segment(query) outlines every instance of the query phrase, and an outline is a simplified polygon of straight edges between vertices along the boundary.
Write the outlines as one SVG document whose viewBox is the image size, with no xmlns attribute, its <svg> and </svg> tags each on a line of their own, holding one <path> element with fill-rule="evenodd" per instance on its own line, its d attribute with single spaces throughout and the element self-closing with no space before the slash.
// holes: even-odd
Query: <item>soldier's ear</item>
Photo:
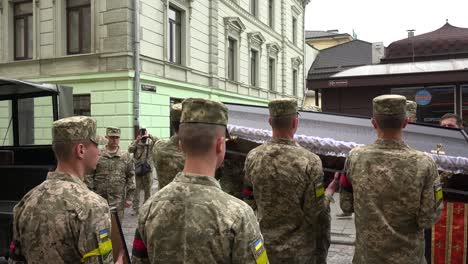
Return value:
<svg viewBox="0 0 468 264">
<path fill-rule="evenodd" d="M 373 124 L 374 129 L 378 129 L 379 128 L 378 124 L 374 118 L 371 119 L 372 126 Z"/>
<path fill-rule="evenodd" d="M 409 117 L 406 117 L 404 122 L 402 128 L 406 128 L 409 122 Z"/>
<path fill-rule="evenodd" d="M 73 148 L 74 156 L 75 154 L 76 158 L 80 159 L 80 160 L 84 159 L 85 153 L 85 146 L 82 142 L 75 144 Z"/>
<path fill-rule="evenodd" d="M 272 126 L 272 121 L 270 116 L 268 120 L 270 126 Z"/>
</svg>

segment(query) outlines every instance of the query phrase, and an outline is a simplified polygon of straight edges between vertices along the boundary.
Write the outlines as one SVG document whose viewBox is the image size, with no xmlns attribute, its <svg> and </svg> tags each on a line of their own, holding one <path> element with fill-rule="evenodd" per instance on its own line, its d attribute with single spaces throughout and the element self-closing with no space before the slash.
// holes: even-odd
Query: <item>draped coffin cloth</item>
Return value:
<svg viewBox="0 0 468 264">
<path fill-rule="evenodd" d="M 426 259 L 429 264 L 464 264 L 468 263 L 467 255 L 468 251 L 468 245 L 467 241 L 468 237 L 468 204 L 460 202 L 452 202 L 444 201 L 444 210 L 442 216 L 432 229 L 426 230 L 425 234 L 426 244 Z"/>
<path fill-rule="evenodd" d="M 426 230 L 426 254 L 427 262 L 431 264 L 467 264 L 467 244 L 468 164 L 468 135 L 462 130 L 444 128 L 428 125 L 411 123 L 404 131 L 404 140 L 409 146 L 426 153 L 434 159 L 440 172 L 454 174 L 443 183 L 445 209 L 442 217 L 432 230 Z M 343 170 L 344 163 L 347 155 L 351 149 L 357 146 L 373 143 L 377 139 L 369 118 L 324 113 L 300 112 L 300 120 L 295 139 L 299 144 L 320 156 L 324 169 L 326 182 L 331 181 L 334 172 Z M 235 140 L 227 142 L 227 150 L 226 159 L 236 163 L 242 168 L 245 155 L 252 149 L 262 143 L 271 139 L 271 128 L 268 123 L 269 114 L 268 108 L 233 104 L 226 104 L 229 110 L 229 116 L 228 129 Z M 230 180 L 240 182 L 242 181 L 242 174 L 237 177 L 222 177 L 221 182 Z M 440 155 L 433 153 L 437 148 L 437 144 L 441 144 L 446 155 Z"/>
</svg>

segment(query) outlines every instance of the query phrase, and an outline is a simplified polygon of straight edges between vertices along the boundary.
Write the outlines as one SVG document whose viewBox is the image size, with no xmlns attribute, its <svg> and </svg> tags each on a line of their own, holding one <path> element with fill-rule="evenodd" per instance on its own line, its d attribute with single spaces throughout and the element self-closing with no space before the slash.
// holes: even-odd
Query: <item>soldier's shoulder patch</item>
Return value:
<svg viewBox="0 0 468 264">
<path fill-rule="evenodd" d="M 434 185 L 434 189 L 435 199 L 438 205 L 441 201 L 442 202 L 443 197 L 443 193 L 442 184 L 441 183 Z"/>
<path fill-rule="evenodd" d="M 324 186 L 323 179 L 318 179 L 320 180 L 315 181 L 314 186 L 315 192 L 315 196 L 317 199 L 322 197 L 324 195 L 325 191 Z"/>
<path fill-rule="evenodd" d="M 251 248 L 252 252 L 257 264 L 266 264 L 268 263 L 268 259 L 266 251 L 263 244 L 263 240 L 260 238 L 256 240 L 251 244 Z"/>
</svg>

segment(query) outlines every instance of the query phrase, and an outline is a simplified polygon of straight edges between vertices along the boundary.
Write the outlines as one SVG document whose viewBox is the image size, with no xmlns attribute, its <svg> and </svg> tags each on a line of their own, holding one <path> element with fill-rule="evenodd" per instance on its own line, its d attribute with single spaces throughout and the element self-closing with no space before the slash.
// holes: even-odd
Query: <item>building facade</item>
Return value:
<svg viewBox="0 0 468 264">
<path fill-rule="evenodd" d="M 417 103 L 417 122 L 438 125 L 442 116 L 447 113 L 453 113 L 461 116 L 466 124 L 468 120 L 468 28 L 457 27 L 448 23 L 431 32 L 415 35 L 411 31 L 407 38 L 393 42 L 385 50 L 385 55 L 378 64 L 362 66 L 346 69 L 330 76 L 308 79 L 308 86 L 320 91 L 322 98 L 323 111 L 366 116 L 372 116 L 372 98 L 384 94 L 396 94 L 403 95 Z M 372 61 L 379 61 L 377 57 L 373 56 Z"/>
<path fill-rule="evenodd" d="M 265 105 L 269 99 L 280 97 L 294 97 L 302 101 L 304 94 L 304 72 L 303 67 L 304 45 L 304 10 L 307 0 L 145 0 L 0 0 L 0 76 L 72 86 L 74 91 L 74 104 L 75 114 L 90 115 L 98 120 L 99 132 L 103 134 L 105 126 L 117 126 L 121 128 L 123 145 L 127 145 L 133 137 L 136 126 L 146 127 L 151 133 L 159 137 L 169 137 L 169 104 L 188 97 L 203 97 L 225 102 L 255 105 Z M 50 128 L 52 120 L 48 110 L 50 103 L 45 99 L 35 99 L 28 105 L 34 109 L 34 143 L 50 143 Z M 8 111 L 4 111 L 2 124 L 0 136 L 4 137 L 8 122 Z M 0 102 L 4 109 L 8 109 L 8 102 Z"/>
</svg>

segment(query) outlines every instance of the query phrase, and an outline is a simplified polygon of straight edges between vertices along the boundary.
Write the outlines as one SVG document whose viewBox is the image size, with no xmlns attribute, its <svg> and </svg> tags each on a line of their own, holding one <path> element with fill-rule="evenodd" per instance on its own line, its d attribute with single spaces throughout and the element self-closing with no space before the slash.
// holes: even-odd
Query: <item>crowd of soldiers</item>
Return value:
<svg viewBox="0 0 468 264">
<path fill-rule="evenodd" d="M 49 173 L 46 180 L 23 197 L 14 210 L 14 240 L 11 245 L 10 263 L 121 263 L 121 256 L 114 260 L 110 238 L 112 233 L 109 206 L 117 208 L 118 215 L 122 220 L 124 208 L 131 207 L 138 211 L 138 222 L 132 253 L 132 263 L 325 263 L 330 243 L 330 203 L 337 188 L 341 185 L 340 206 L 345 213 L 354 213 L 356 224 L 356 245 L 353 263 L 425 263 L 423 230 L 430 227 L 437 221 L 442 209 L 442 192 L 436 164 L 430 157 L 407 146 L 403 141 L 402 132 L 410 120 L 406 98 L 398 95 L 384 95 L 374 98 L 372 123 L 378 138 L 374 144 L 353 149 L 347 158 L 344 173 L 336 173 L 332 182 L 325 188 L 322 164 L 319 157 L 299 145 L 294 139 L 299 123 L 297 101 L 293 99 L 277 99 L 269 102 L 269 123 L 272 128 L 272 139 L 249 152 L 242 171 L 244 180 L 243 201 L 224 192 L 215 176 L 217 169 L 222 165 L 226 151 L 226 142 L 230 137 L 227 129 L 228 111 L 222 103 L 206 99 L 189 98 L 171 107 L 171 127 L 174 133 L 170 139 L 158 140 L 143 129 L 127 151 L 119 149 L 121 130 L 110 126 L 106 131 L 107 144 L 101 152 L 98 147 L 100 140 L 96 133 L 96 121 L 90 117 L 72 117 L 55 121 L 52 128 L 53 148 L 57 161 L 57 170 Z M 160 189 L 150 197 L 152 174 L 155 167 Z M 144 191 L 145 201 L 140 209 L 139 202 L 140 191 Z"/>
</svg>

